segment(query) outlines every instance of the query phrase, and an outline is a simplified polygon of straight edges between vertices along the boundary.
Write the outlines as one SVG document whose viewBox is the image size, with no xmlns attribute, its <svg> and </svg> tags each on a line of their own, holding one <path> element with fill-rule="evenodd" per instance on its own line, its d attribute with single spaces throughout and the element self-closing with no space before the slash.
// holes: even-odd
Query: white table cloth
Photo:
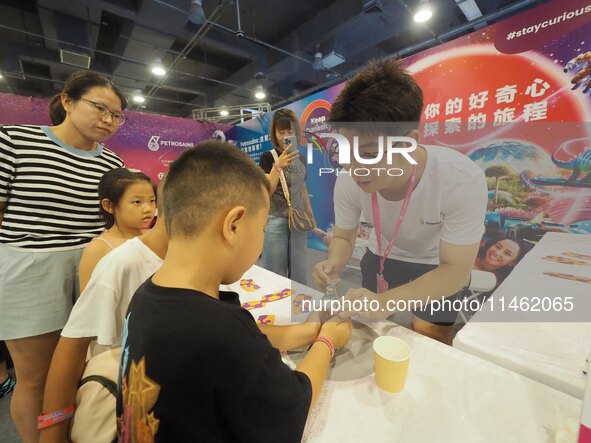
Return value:
<svg viewBox="0 0 591 443">
<path fill-rule="evenodd" d="M 525 443 L 555 442 L 554 435 L 568 420 L 578 422 L 581 406 L 581 401 L 510 371 L 422 336 L 392 322 L 364 322 L 380 335 L 389 334 L 406 340 L 412 349 L 406 388 L 402 393 L 391 395 L 377 388 L 373 374 L 348 381 L 327 381 L 316 406 L 309 418 L 304 435 L 304 442 L 317 443 L 359 442 L 450 443 L 506 442 Z M 261 288 L 255 291 L 247 291 L 234 285 L 243 301 L 259 300 L 261 296 L 290 287 L 289 280 L 255 266 L 245 274 L 245 279 L 251 279 Z M 255 319 L 262 315 L 275 315 L 276 324 L 291 322 L 290 299 L 282 299 L 251 310 Z M 319 296 L 313 289 L 300 288 L 295 292 Z M 363 358 L 373 358 L 371 353 Z"/>
<path fill-rule="evenodd" d="M 543 259 L 549 256 L 560 256 L 567 251 L 591 256 L 591 236 L 549 233 L 545 236 L 519 264 L 507 279 L 491 296 L 492 301 L 485 304 L 482 311 L 474 315 L 469 323 L 460 330 L 454 340 L 454 347 L 502 366 L 578 398 L 582 398 L 586 379 L 582 370 L 588 370 L 587 358 L 591 349 L 591 310 L 587 308 L 591 298 L 591 284 L 546 276 L 542 272 L 556 272 L 591 277 L 591 266 L 565 264 Z M 505 307 L 512 298 L 552 297 L 557 296 L 562 297 L 571 296 L 575 302 L 575 307 L 581 311 L 576 313 L 575 320 L 588 320 L 585 322 L 515 322 L 515 312 L 501 312 L 500 298 L 506 298 Z M 489 307 L 494 302 L 494 311 Z M 554 318 L 561 318 L 554 313 Z"/>
</svg>

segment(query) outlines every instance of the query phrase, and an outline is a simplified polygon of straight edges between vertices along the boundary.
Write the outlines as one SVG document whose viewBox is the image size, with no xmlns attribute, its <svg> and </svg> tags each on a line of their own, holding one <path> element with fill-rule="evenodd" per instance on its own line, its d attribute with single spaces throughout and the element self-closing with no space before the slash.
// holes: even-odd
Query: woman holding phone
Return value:
<svg viewBox="0 0 591 443">
<path fill-rule="evenodd" d="M 302 284 L 307 284 L 306 258 L 307 254 L 307 231 L 315 228 L 316 224 L 313 214 L 306 186 L 306 167 L 305 160 L 299 153 L 300 132 L 296 115 L 291 109 L 281 109 L 274 113 L 270 129 L 270 138 L 274 149 L 263 154 L 260 160 L 260 166 L 268 176 L 271 186 L 270 196 L 271 202 L 263 249 L 264 265 L 266 269 L 289 278 Z M 296 213 L 304 219 L 309 220 L 308 226 L 297 228 L 292 225 L 290 230 L 288 198 L 293 209 L 292 214 Z"/>
</svg>

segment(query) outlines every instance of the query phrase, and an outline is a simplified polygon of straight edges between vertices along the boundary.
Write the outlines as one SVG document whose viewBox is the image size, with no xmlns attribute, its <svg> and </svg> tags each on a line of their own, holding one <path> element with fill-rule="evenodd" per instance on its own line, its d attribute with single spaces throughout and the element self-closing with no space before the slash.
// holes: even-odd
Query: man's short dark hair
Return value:
<svg viewBox="0 0 591 443">
<path fill-rule="evenodd" d="M 247 154 L 228 143 L 210 140 L 199 144 L 185 151 L 173 162 L 167 175 L 164 187 L 164 215 L 169 237 L 187 237 L 197 234 L 209 224 L 212 219 L 222 210 L 241 205 L 256 214 L 263 206 L 265 201 L 264 194 L 269 191 L 269 183 L 264 173 Z"/>
<path fill-rule="evenodd" d="M 334 102 L 330 114 L 330 121 L 335 122 L 417 122 L 417 127 L 421 117 L 423 105 L 423 95 L 421 89 L 411 75 L 395 60 L 383 61 L 370 61 L 368 67 L 349 80 Z"/>
</svg>

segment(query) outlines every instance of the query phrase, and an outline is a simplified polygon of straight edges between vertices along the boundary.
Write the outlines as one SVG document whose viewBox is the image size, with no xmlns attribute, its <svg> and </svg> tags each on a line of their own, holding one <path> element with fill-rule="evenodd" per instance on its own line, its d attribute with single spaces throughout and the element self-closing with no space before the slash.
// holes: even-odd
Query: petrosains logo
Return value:
<svg viewBox="0 0 591 443">
<path fill-rule="evenodd" d="M 159 142 L 160 136 L 152 136 L 149 141 L 148 144 L 148 148 L 152 151 L 157 151 L 159 148 L 160 147 Z"/>
<path fill-rule="evenodd" d="M 194 147 L 196 143 L 188 142 L 176 141 L 164 140 L 160 140 L 161 137 L 154 135 L 149 139 L 148 143 L 148 147 L 151 151 L 155 151 L 159 150 L 161 146 L 169 147 L 188 148 Z"/>
</svg>

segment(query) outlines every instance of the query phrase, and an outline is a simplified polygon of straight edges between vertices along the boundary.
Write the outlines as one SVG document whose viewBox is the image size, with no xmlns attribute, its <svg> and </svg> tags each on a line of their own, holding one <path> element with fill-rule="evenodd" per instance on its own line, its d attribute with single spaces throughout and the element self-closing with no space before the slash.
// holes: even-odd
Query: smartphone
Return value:
<svg viewBox="0 0 591 443">
<path fill-rule="evenodd" d="M 297 149 L 297 137 L 295 136 L 289 136 L 284 138 L 284 144 L 286 147 L 289 146 L 296 147 Z"/>
</svg>

